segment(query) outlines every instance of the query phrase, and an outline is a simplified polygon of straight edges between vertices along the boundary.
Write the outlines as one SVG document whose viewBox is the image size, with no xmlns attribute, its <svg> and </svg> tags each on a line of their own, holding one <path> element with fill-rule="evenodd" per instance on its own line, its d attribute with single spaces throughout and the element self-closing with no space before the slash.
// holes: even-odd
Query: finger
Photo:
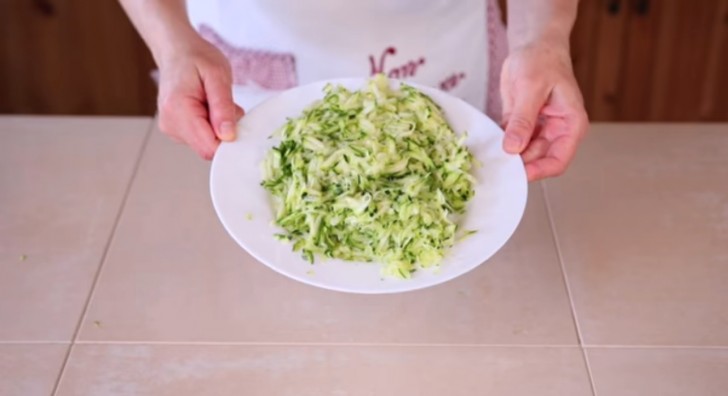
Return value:
<svg viewBox="0 0 728 396">
<path fill-rule="evenodd" d="M 189 146 L 203 158 L 207 159 L 211 159 L 219 143 L 208 121 L 208 112 L 204 105 L 199 99 L 179 94 L 175 94 L 164 99 L 160 104 L 160 126 L 163 132 L 177 140 L 181 140 Z"/>
<path fill-rule="evenodd" d="M 176 133 L 166 125 L 159 119 L 157 123 L 157 125 L 158 129 L 173 141 L 176 143 L 185 143 L 183 139 Z"/>
<path fill-rule="evenodd" d="M 200 157 L 208 160 L 212 158 L 219 144 L 213 133 L 211 128 L 206 120 L 204 118 L 200 119 L 195 119 L 191 122 L 188 118 L 179 124 L 186 125 L 181 128 L 177 128 L 162 130 L 167 136 L 175 142 L 185 144 L 192 148 Z"/>
<path fill-rule="evenodd" d="M 538 138 L 532 140 L 528 146 L 521 155 L 522 159 L 524 163 L 529 163 L 546 155 L 548 151 L 550 145 L 548 140 L 539 136 Z"/>
<path fill-rule="evenodd" d="M 525 164 L 526 173 L 529 181 L 535 181 L 549 177 L 557 176 L 563 173 L 566 168 L 566 163 L 554 157 L 547 156 Z"/>
<path fill-rule="evenodd" d="M 236 121 L 237 121 L 245 115 L 245 112 L 243 108 L 237 105 L 235 105 L 236 112 Z"/>
<path fill-rule="evenodd" d="M 183 137 L 183 133 L 178 125 L 187 125 L 185 119 L 185 115 L 193 113 L 185 110 L 190 106 L 190 102 L 179 95 L 171 95 L 170 97 L 160 98 L 158 105 L 159 111 L 157 118 L 157 123 L 158 129 L 176 143 L 187 143 Z"/>
<path fill-rule="evenodd" d="M 578 90 L 565 90 L 557 86 L 552 93 L 551 99 L 555 106 L 546 106 L 551 108 L 543 108 L 543 114 L 548 115 L 539 136 L 550 142 L 545 156 L 529 161 L 526 167 L 530 180 L 537 180 L 547 177 L 558 176 L 564 172 L 574 157 L 579 143 L 586 133 L 589 126 L 589 120 L 582 103 Z"/>
<path fill-rule="evenodd" d="M 545 89 L 531 88 L 519 91 L 515 93 L 514 103 L 507 121 L 503 146 L 505 151 L 512 154 L 517 154 L 522 152 L 528 145 L 537 123 L 539 112 L 548 99 L 548 93 Z"/>
<path fill-rule="evenodd" d="M 209 72 L 202 75 L 203 84 L 205 89 L 210 116 L 210 122 L 216 135 L 220 140 L 229 141 L 235 139 L 235 127 L 237 107 L 233 101 L 231 78 L 221 71 Z"/>
<path fill-rule="evenodd" d="M 216 137 L 211 126 L 205 117 L 193 117 L 188 125 L 189 130 L 184 135 L 186 139 L 186 143 L 194 149 L 200 157 L 206 160 L 211 160 L 218 147 L 220 142 Z"/>
<path fill-rule="evenodd" d="M 561 175 L 566 169 L 568 165 L 574 157 L 579 138 L 577 135 L 564 135 L 551 142 L 545 156 L 538 158 L 526 163 L 526 171 L 530 182 L 549 177 Z"/>
</svg>

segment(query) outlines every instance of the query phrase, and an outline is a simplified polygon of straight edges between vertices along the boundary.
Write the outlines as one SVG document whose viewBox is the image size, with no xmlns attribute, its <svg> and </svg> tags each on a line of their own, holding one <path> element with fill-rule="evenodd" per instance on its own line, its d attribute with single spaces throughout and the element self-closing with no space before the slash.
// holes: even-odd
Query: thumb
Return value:
<svg viewBox="0 0 728 396">
<path fill-rule="evenodd" d="M 239 107 L 233 103 L 231 77 L 218 74 L 203 76 L 203 82 L 206 93 L 209 112 L 210 122 L 217 137 L 223 141 L 230 141 L 234 139 L 236 131 L 235 124 L 239 117 Z"/>
<path fill-rule="evenodd" d="M 504 150 L 511 154 L 519 154 L 524 151 L 530 141 L 535 129 L 537 122 L 539 113 L 547 98 L 547 94 L 540 94 L 534 91 L 517 93 L 511 110 L 506 122 L 505 135 L 503 145 Z"/>
</svg>

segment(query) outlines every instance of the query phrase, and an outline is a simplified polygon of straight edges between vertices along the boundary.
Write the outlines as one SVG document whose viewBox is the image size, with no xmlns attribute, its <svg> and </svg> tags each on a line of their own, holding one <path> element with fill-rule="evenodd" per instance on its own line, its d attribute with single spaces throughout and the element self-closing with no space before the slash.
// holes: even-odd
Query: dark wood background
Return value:
<svg viewBox="0 0 728 396">
<path fill-rule="evenodd" d="M 571 37 L 575 71 L 592 120 L 599 121 L 728 121 L 728 0 L 581 0 L 578 22 Z M 0 0 L 0 113 L 53 114 L 98 114 L 109 115 L 154 114 L 156 87 L 149 75 L 154 65 L 149 53 L 115 0 Z"/>
</svg>

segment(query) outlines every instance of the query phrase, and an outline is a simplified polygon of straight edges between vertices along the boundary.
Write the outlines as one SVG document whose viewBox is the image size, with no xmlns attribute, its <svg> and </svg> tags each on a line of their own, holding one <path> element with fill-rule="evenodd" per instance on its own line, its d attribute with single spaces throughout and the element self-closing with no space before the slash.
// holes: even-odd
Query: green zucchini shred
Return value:
<svg viewBox="0 0 728 396">
<path fill-rule="evenodd" d="M 464 144 L 465 134 L 459 137 L 452 130 L 439 107 L 428 96 L 403 83 L 399 90 L 390 89 L 388 79 L 378 74 L 360 91 L 350 91 L 341 86 L 327 85 L 324 89 L 324 98 L 307 108 L 300 117 L 289 119 L 275 135 L 281 139 L 280 144 L 270 150 L 263 163 L 263 187 L 271 194 L 275 212 L 275 223 L 286 232 L 275 235 L 278 240 L 293 243 L 293 250 L 301 253 L 305 260 L 314 263 L 314 257 L 329 257 L 352 261 L 380 262 L 384 277 L 408 278 L 419 268 L 438 267 L 447 250 L 456 242 L 456 215 L 464 213 L 468 202 L 474 195 L 474 179 L 470 172 L 475 160 Z"/>
</svg>

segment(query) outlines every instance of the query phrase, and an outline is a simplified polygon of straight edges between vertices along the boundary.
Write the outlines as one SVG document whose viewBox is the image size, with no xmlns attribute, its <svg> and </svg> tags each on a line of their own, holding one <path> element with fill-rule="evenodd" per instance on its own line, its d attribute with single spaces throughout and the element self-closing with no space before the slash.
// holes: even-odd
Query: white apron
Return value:
<svg viewBox="0 0 728 396">
<path fill-rule="evenodd" d="M 487 12 L 492 12 L 484 0 L 188 0 L 188 13 L 192 24 L 204 38 L 217 46 L 230 60 L 233 69 L 235 101 L 248 110 L 272 94 L 299 85 L 330 78 L 367 76 L 382 72 L 388 76 L 439 88 L 460 97 L 479 109 L 486 110 L 489 67 L 487 56 L 489 51 Z"/>
</svg>

